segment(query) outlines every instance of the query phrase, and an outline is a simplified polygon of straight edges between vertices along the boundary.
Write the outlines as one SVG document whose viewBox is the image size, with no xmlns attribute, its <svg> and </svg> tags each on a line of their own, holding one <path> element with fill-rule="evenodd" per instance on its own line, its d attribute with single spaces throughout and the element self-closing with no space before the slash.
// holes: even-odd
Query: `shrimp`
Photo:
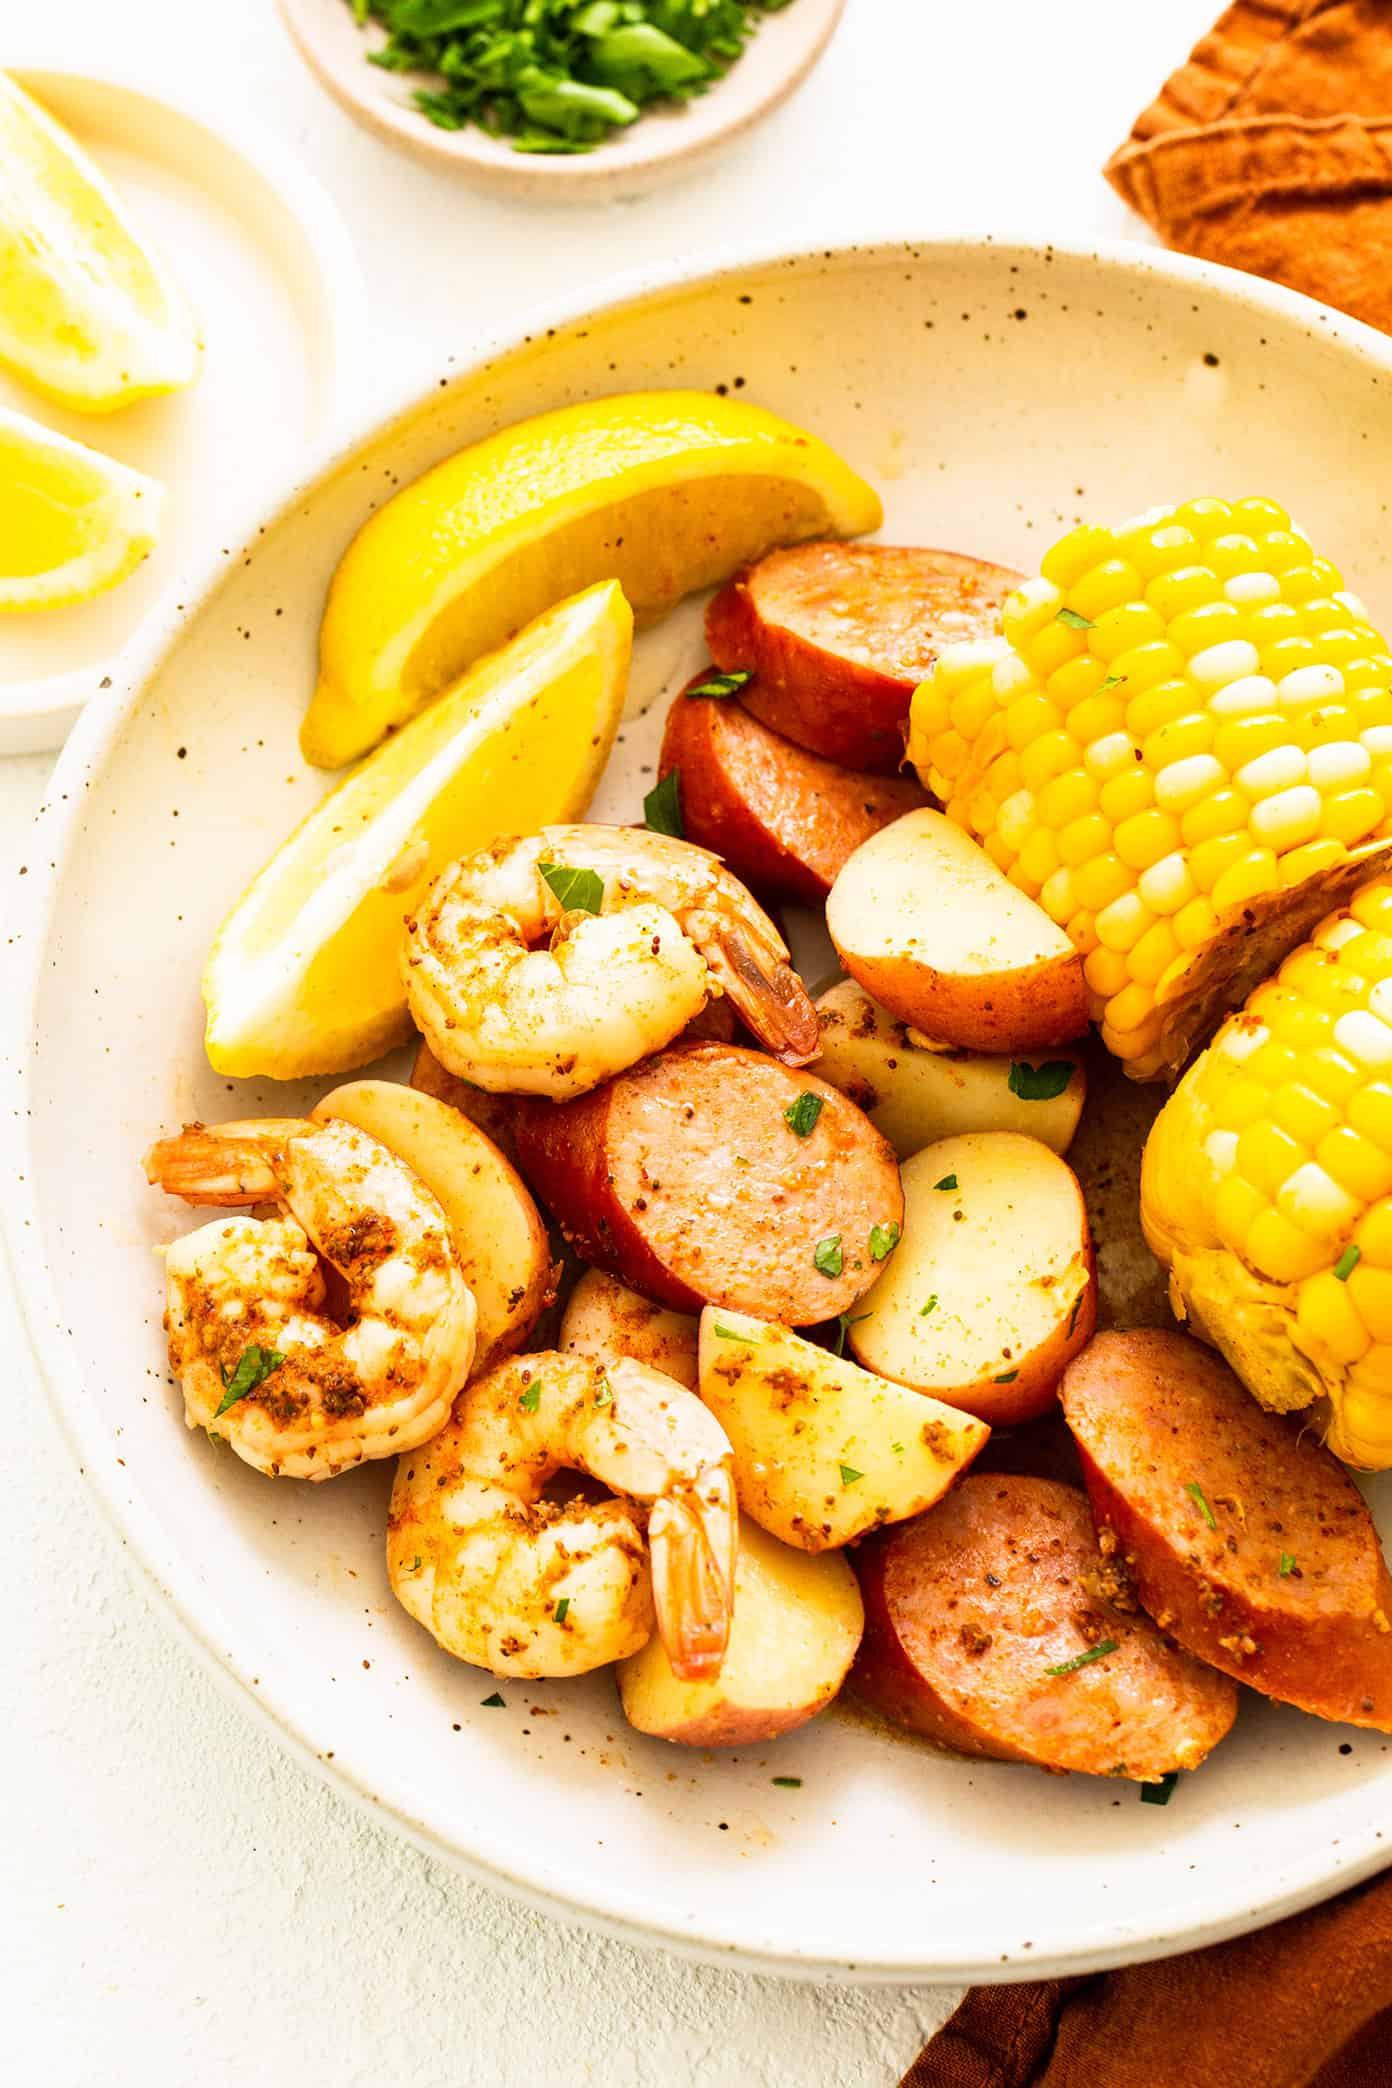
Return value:
<svg viewBox="0 0 1392 2088">
<path fill-rule="evenodd" d="M 737 1525 L 731 1446 L 721 1426 L 694 1394 L 657 1371 L 623 1358 L 609 1364 L 550 1351 L 508 1360 L 466 1388 L 444 1430 L 423 1449 L 400 1460 L 388 1519 L 388 1572 L 397 1598 L 448 1653 L 497 1674 L 533 1678 L 576 1676 L 641 1649 L 656 1625 L 674 1672 L 685 1680 L 711 1679 L 721 1670 L 732 1615 Z M 586 1472 L 619 1497 L 558 1503 L 542 1497 L 549 1481 L 564 1467 Z M 645 1519 L 634 1504 L 652 1504 Z"/>
<path fill-rule="evenodd" d="M 187 1423 L 224 1437 L 244 1460 L 267 1475 L 324 1479 L 363 1461 L 416 1447 L 443 1426 L 474 1359 L 476 1312 L 447 1219 L 434 1197 L 394 1153 L 343 1120 L 315 1123 L 293 1119 L 190 1127 L 152 1146 L 145 1162 L 149 1180 L 192 1203 L 230 1206 L 277 1202 L 281 1215 L 223 1217 L 177 1240 L 166 1250 L 168 1354 L 183 1390 Z M 328 1309 L 324 1262 L 337 1271 L 348 1300 L 344 1325 Z"/>
<path fill-rule="evenodd" d="M 548 826 L 529 838 L 505 838 L 445 869 L 407 927 L 402 967 L 411 1012 L 435 1056 L 450 1072 L 485 1089 L 566 1099 L 584 1092 L 671 1042 L 714 998 L 727 993 L 741 1017 L 767 1049 L 792 1066 L 807 1063 L 821 1049 L 818 1017 L 773 922 L 713 854 L 683 840 L 614 825 Z"/>
</svg>

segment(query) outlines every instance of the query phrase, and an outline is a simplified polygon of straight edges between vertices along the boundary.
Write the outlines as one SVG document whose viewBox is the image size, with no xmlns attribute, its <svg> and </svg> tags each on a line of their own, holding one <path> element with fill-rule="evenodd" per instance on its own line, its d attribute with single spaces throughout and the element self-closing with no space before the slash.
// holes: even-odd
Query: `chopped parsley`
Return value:
<svg viewBox="0 0 1392 2088">
<path fill-rule="evenodd" d="M 1067 1675 L 1109 1655 L 1118 1649 L 1118 1640 L 1104 1639 L 1068 1661 L 1048 1667 L 1045 1671 L 1047 1676 L 1052 1677 Z"/>
<path fill-rule="evenodd" d="M 999 1384 L 1004 1384 L 1012 1382 L 1018 1377 L 1019 1373 L 1018 1369 L 1014 1369 L 998 1374 L 994 1377 L 993 1382 Z"/>
<path fill-rule="evenodd" d="M 1127 681 L 1128 677 L 1109 673 L 1099 687 L 1097 694 L 1104 693 L 1114 687 L 1122 685 Z"/>
<path fill-rule="evenodd" d="M 593 868 L 574 868 L 542 861 L 538 866 L 542 877 L 562 907 L 568 911 L 580 911 L 598 915 L 602 907 L 605 884 Z"/>
<path fill-rule="evenodd" d="M 506 1708 L 505 1700 L 500 1693 L 496 1692 L 481 1701 L 482 1707 L 487 1708 Z"/>
<path fill-rule="evenodd" d="M 771 1779 L 772 1785 L 783 1788 L 801 1788 L 803 1780 L 800 1776 L 776 1776 Z"/>
<path fill-rule="evenodd" d="M 684 838 L 679 770 L 673 768 L 666 773 L 643 799 L 644 825 L 648 831 L 676 838 Z"/>
<path fill-rule="evenodd" d="M 533 1379 L 519 1397 L 518 1406 L 525 1412 L 534 1414 L 538 1411 L 541 1392 L 540 1380 Z"/>
<path fill-rule="evenodd" d="M 722 699 L 735 695 L 753 678 L 750 670 L 735 670 L 727 673 L 713 673 L 687 689 L 684 693 L 689 697 L 702 697 Z"/>
<path fill-rule="evenodd" d="M 222 1370 L 223 1396 L 215 1412 L 216 1419 L 255 1391 L 285 1360 L 283 1353 L 258 1345 L 251 1345 L 243 1350 L 232 1374 Z"/>
<path fill-rule="evenodd" d="M 835 1333 L 829 1336 L 831 1352 L 837 1356 L 844 1356 L 848 1331 L 850 1327 L 872 1317 L 871 1313 L 853 1316 L 843 1312 L 837 1316 L 835 1323 Z"/>
<path fill-rule="evenodd" d="M 421 1554 L 415 1554 L 412 1565 L 409 1570 L 412 1575 L 417 1574 L 421 1571 L 423 1564 L 423 1560 Z"/>
<path fill-rule="evenodd" d="M 897 1222 L 891 1221 L 886 1225 L 877 1224 L 872 1227 L 869 1237 L 869 1245 L 872 1261 L 878 1263 L 884 1261 L 900 1242 L 901 1228 Z"/>
<path fill-rule="evenodd" d="M 844 1268 L 844 1258 L 840 1235 L 826 1237 L 818 1243 L 814 1251 L 814 1265 L 820 1273 L 829 1278 L 840 1277 Z"/>
<path fill-rule="evenodd" d="M 1177 1784 L 1179 1772 L 1174 1771 L 1166 1773 L 1159 1781 L 1143 1783 L 1140 1788 L 1140 1802 L 1162 1806 L 1168 1804 Z"/>
<path fill-rule="evenodd" d="M 824 1107 L 823 1099 L 809 1091 L 803 1091 L 783 1112 L 784 1119 L 795 1134 L 800 1138 L 807 1138 L 815 1127 Z"/>
<path fill-rule="evenodd" d="M 927 1301 L 920 1309 L 918 1316 L 923 1317 L 929 1316 L 937 1307 L 939 1302 L 938 1294 L 932 1294 Z"/>
<path fill-rule="evenodd" d="M 1094 622 L 1066 606 L 1058 610 L 1055 620 L 1069 628 L 1087 630 L 1095 628 Z"/>
<path fill-rule="evenodd" d="M 612 1404 L 613 1398 L 612 1389 L 607 1379 L 603 1379 L 596 1393 L 594 1403 L 597 1408 L 602 1408 Z"/>
<path fill-rule="evenodd" d="M 1020 1061 L 1011 1063 L 1008 1078 L 1008 1091 L 1024 1101 L 1041 1101 L 1053 1099 L 1063 1093 L 1068 1086 L 1075 1070 L 1071 1060 L 1053 1060 L 1036 1064 Z"/>
<path fill-rule="evenodd" d="M 758 1337 L 734 1329 L 717 1320 L 712 1323 L 712 1330 L 716 1337 L 726 1340 L 743 1342 L 749 1345 L 758 1345 Z"/>
<path fill-rule="evenodd" d="M 1342 1252 L 1334 1266 L 1332 1274 L 1341 1281 L 1346 1283 L 1362 1258 L 1361 1249 L 1356 1245 L 1350 1245 Z"/>
<path fill-rule="evenodd" d="M 891 1444 L 891 1449 L 894 1455 L 901 1456 L 904 1454 L 904 1444 L 897 1441 Z"/>
<path fill-rule="evenodd" d="M 570 1597 L 561 1597 L 556 1603 L 553 1615 L 555 1621 L 560 1624 L 565 1622 L 570 1604 Z"/>
<path fill-rule="evenodd" d="M 864 1476 L 862 1472 L 842 1462 L 838 1467 L 843 1488 L 849 1487 L 858 1481 Z"/>
<path fill-rule="evenodd" d="M 1288 1577 L 1296 1570 L 1297 1561 L 1294 1555 L 1283 1550 L 1280 1555 L 1279 1566 L 1279 1577 Z"/>
<path fill-rule="evenodd" d="M 1196 1481 L 1186 1483 L 1183 1490 L 1195 1501 L 1210 1529 L 1216 1530 L 1217 1526 L 1216 1519 L 1200 1484 Z"/>
<path fill-rule="evenodd" d="M 1068 1324 L 1066 1338 L 1071 1338 L 1074 1332 L 1079 1314 L 1086 1294 L 1086 1286 L 1076 1296 L 1072 1307 Z"/>
<path fill-rule="evenodd" d="M 936 1191 L 943 1192 L 956 1191 L 959 1185 L 957 1175 L 953 1173 L 940 1178 L 933 1186 Z"/>
</svg>

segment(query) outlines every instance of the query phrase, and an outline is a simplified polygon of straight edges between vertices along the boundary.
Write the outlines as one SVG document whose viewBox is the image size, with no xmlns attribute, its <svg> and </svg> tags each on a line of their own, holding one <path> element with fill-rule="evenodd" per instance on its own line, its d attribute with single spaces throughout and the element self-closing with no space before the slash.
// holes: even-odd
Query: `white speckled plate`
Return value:
<svg viewBox="0 0 1392 2088">
<path fill-rule="evenodd" d="M 331 437 L 346 399 L 358 342 L 363 286 L 347 234 L 326 193 L 278 143 L 207 121 L 196 108 L 109 73 L 94 75 L 5 57 L 6 69 L 66 127 L 111 179 L 141 230 L 165 255 L 193 309 L 204 351 L 197 381 L 186 390 L 103 416 L 67 411 L 0 370 L 0 402 L 159 479 L 167 488 L 161 541 L 135 575 L 87 604 L 7 619 L 0 641 L 0 754 L 59 746 L 82 705 L 107 682 L 113 658 L 157 612 L 163 594 L 190 559 L 237 537 L 263 490 L 267 460 L 305 455 Z"/>
<path fill-rule="evenodd" d="M 900 1980 L 1000 1978 L 1089 1968 L 1212 1940 L 1300 1906 L 1378 1866 L 1392 1793 L 1389 1741 L 1247 1701 L 1234 1736 L 1164 1810 L 1139 1803 L 1134 1787 L 942 1757 L 831 1715 L 778 1745 L 714 1757 L 671 1750 L 626 1730 L 607 1675 L 577 1686 L 495 1685 L 438 1652 L 389 1597 L 381 1555 L 387 1473 L 380 1465 L 318 1488 L 268 1482 L 184 1430 L 163 1361 L 160 1276 L 151 1248 L 180 1223 L 144 1186 L 137 1158 L 151 1134 L 188 1116 L 293 1109 L 302 1095 L 212 1078 L 202 1057 L 199 965 L 214 925 L 248 876 L 323 787 L 295 750 L 325 582 L 355 527 L 390 487 L 500 422 L 600 391 L 665 383 L 736 387 L 827 437 L 884 488 L 890 538 L 952 544 L 1025 567 L 1080 513 L 1116 518 L 1197 491 L 1268 491 L 1287 500 L 1385 620 L 1392 612 L 1385 462 L 1392 433 L 1392 348 L 1378 335 L 1260 283 L 1135 248 L 1090 253 L 960 242 L 754 259 L 627 294 L 591 313 L 548 315 L 502 353 L 420 397 L 275 506 L 74 733 L 35 833 L 13 927 L 6 1228 L 22 1303 L 43 1370 L 89 1480 L 201 1646 L 326 1774 L 480 1877 L 626 1934 L 764 1969 Z M 600 809 L 631 817 L 660 726 L 660 705 L 626 731 Z M 649 694 L 700 661 L 691 611 L 641 643 L 638 686 Z"/>
</svg>

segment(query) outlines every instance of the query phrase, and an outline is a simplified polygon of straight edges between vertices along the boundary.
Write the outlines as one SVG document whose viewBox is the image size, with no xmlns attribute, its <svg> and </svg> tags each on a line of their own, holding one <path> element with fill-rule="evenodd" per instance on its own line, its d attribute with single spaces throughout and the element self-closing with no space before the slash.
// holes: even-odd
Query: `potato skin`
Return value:
<svg viewBox="0 0 1392 2088">
<path fill-rule="evenodd" d="M 580 1256 L 650 1297 L 687 1312 L 711 1301 L 796 1327 L 848 1311 L 879 1273 L 868 1247 L 871 1226 L 903 1225 L 903 1194 L 893 1150 L 857 1108 L 830 1086 L 755 1051 L 716 1043 L 678 1043 L 586 1095 L 560 1105 L 538 1104 L 517 1120 L 520 1170 L 551 1210 Z M 783 1116 L 803 1091 L 824 1104 L 810 1136 L 798 1138 Z M 835 1234 L 842 1239 L 843 1272 L 829 1277 L 814 1265 L 817 1245 Z"/>
<path fill-rule="evenodd" d="M 862 1701 L 892 1721 L 961 1753 L 1145 1781 L 1197 1766 L 1234 1723 L 1238 1695 L 1231 1682 L 1175 1648 L 1145 1619 L 1118 1613 L 1095 1590 L 1096 1551 L 1086 1498 L 1078 1490 L 1047 1479 L 970 1472 L 931 1513 L 866 1540 L 854 1555 L 866 1609 L 866 1628 L 849 1686 Z M 1113 1651 L 1064 1674 L 1047 1673 L 1110 1639 Z"/>
<path fill-rule="evenodd" d="M 868 957 L 837 945 L 844 968 L 872 996 L 910 1026 L 960 1048 L 995 1054 L 1019 1054 L 1071 1043 L 1086 1031 L 1088 1023 L 1084 977 L 1076 954 L 1062 952 L 1031 967 L 986 974 L 955 974 L 937 970 L 923 958 Z"/>
<path fill-rule="evenodd" d="M 721 855 L 730 869 L 758 893 L 820 907 L 848 856 L 876 830 L 929 800 L 915 780 L 853 772 L 812 754 L 765 726 L 737 701 L 682 694 L 669 712 L 658 764 L 659 776 L 678 771 L 685 837 Z"/>
<path fill-rule="evenodd" d="M 1100 1542 L 1113 1574 L 1169 1634 L 1205 1660 L 1263 1693 L 1325 1718 L 1392 1732 L 1392 1584 L 1365 1501 L 1342 1464 L 1288 1420 L 1260 1409 L 1219 1356 L 1177 1331 L 1140 1329 L 1100 1334 L 1064 1374 L 1062 1409 L 1077 1442 Z M 1212 1530 L 1191 1486 L 1199 1487 L 1217 1526 Z"/>
<path fill-rule="evenodd" d="M 912 694 L 946 643 L 987 635 L 997 628 L 999 605 L 1023 577 L 1015 570 L 958 553 L 914 547 L 822 542 L 776 550 L 743 571 L 716 594 L 707 611 L 706 635 L 713 657 L 723 670 L 752 670 L 757 680 L 744 699 L 757 718 L 795 743 L 852 769 L 894 772 L 904 759 L 904 727 Z"/>
</svg>

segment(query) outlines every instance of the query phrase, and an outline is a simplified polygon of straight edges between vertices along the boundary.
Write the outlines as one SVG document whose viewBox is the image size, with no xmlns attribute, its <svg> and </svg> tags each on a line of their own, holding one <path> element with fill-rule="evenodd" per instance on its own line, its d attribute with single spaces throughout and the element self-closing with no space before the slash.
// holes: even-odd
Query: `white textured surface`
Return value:
<svg viewBox="0 0 1392 2088">
<path fill-rule="evenodd" d="M 427 2079 L 465 2088 L 674 2088 L 698 2080 L 712 2088 L 875 2088 L 891 2083 L 956 1997 L 936 1990 L 797 1987 L 685 1965 L 555 1925 L 468 1884 L 386 1834 L 311 1779 L 205 1675 L 128 1574 L 27 1374 L 3 1300 L 0 1339 L 10 1364 L 0 1571 L 7 1691 L 0 1755 L 0 2076 L 62 2088 L 140 2080 L 149 2088 L 336 2088 Z M 1074 236 L 1131 229 L 1095 171 L 1108 148 L 1214 11 L 1215 0 L 1173 0 L 1165 10 L 1118 11 L 1111 0 L 976 0 L 953 11 L 916 0 L 854 0 L 826 62 L 800 96 L 706 178 L 639 203 L 552 216 L 479 198 L 356 132 L 301 72 L 266 0 L 190 8 L 185 0 L 70 0 L 7 30 L 0 58 L 119 64 L 275 127 L 325 181 L 346 212 L 373 289 L 373 364 L 391 390 L 539 298 L 755 228 L 796 241 L 918 214 L 925 229 L 963 222 Z M 0 764 L 0 867 L 15 870 L 47 764 L 35 759 Z"/>
</svg>

